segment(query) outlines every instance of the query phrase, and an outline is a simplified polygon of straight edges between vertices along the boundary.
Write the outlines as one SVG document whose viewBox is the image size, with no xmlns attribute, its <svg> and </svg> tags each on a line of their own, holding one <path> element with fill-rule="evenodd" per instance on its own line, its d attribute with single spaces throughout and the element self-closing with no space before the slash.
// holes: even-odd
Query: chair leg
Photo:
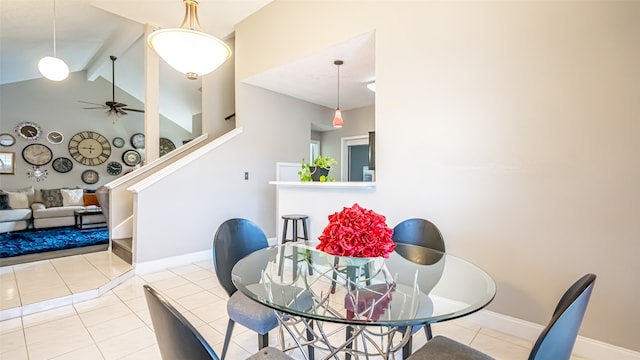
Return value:
<svg viewBox="0 0 640 360">
<path fill-rule="evenodd" d="M 314 336 L 312 331 L 313 329 L 313 320 L 309 319 L 305 320 L 304 320 L 307 324 L 307 331 L 306 329 L 307 340 L 310 341 L 314 340 Z M 308 354 L 309 360 L 313 360 L 315 359 L 314 352 L 314 346 L 312 345 L 308 345 Z"/>
<path fill-rule="evenodd" d="M 258 346 L 259 350 L 260 350 L 268 346 L 269 344 L 269 336 L 268 332 L 264 334 L 258 334 Z"/>
<path fill-rule="evenodd" d="M 231 319 L 229 319 L 224 342 L 221 356 L 221 360 L 224 360 L 227 352 L 231 337 L 235 323 L 236 322 Z"/>
<path fill-rule="evenodd" d="M 425 324 L 424 328 L 427 340 L 428 341 L 432 339 L 432 332 L 430 324 Z"/>
<path fill-rule="evenodd" d="M 406 359 L 411 355 L 412 351 L 412 335 L 409 335 L 409 338 L 407 342 L 402 348 L 402 359 Z M 403 332 L 407 329 L 402 328 L 404 329 L 402 329 L 397 330 Z"/>
<path fill-rule="evenodd" d="M 282 247 L 280 251 L 280 260 L 278 272 L 278 276 L 281 276 L 282 274 L 285 256 L 284 251 L 284 247 Z M 283 244 L 286 242 L 286 238 L 288 227 L 288 220 L 284 220 L 282 237 L 281 244 Z"/>
</svg>

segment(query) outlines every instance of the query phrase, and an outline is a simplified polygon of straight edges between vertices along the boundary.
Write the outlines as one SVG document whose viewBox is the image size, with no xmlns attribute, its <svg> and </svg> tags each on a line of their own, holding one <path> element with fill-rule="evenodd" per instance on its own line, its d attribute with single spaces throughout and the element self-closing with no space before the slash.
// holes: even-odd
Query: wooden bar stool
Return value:
<svg viewBox="0 0 640 360">
<path fill-rule="evenodd" d="M 308 215 L 299 214 L 287 214 L 280 217 L 284 220 L 283 227 L 283 231 L 281 244 L 285 244 L 287 242 L 296 242 L 299 240 L 309 241 L 307 226 Z M 285 256 L 283 247 L 280 252 L 280 258 L 278 275 L 282 275 L 284 260 Z M 297 255 L 297 251 L 293 251 L 293 256 L 292 254 L 294 278 L 297 271 L 297 264 L 298 260 Z M 292 223 L 292 237 L 287 239 L 288 228 L 290 220 Z M 298 236 L 298 222 L 302 222 L 303 236 Z"/>
</svg>

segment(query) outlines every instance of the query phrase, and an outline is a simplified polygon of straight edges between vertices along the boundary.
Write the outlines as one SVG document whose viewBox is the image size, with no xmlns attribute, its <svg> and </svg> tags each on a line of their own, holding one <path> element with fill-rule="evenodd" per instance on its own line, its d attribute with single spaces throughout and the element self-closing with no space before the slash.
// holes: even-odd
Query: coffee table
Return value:
<svg viewBox="0 0 640 360">
<path fill-rule="evenodd" d="M 91 223 L 87 224 L 83 221 L 85 216 L 98 215 L 103 214 L 101 210 L 76 210 L 74 212 L 75 224 L 76 228 L 81 229 L 86 229 L 102 227 L 107 227 L 107 222 Z"/>
</svg>

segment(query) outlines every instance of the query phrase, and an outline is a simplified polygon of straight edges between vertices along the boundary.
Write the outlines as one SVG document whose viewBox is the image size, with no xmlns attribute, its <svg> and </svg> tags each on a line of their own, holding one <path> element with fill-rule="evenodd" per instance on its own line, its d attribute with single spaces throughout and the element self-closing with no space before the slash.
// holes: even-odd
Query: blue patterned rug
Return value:
<svg viewBox="0 0 640 360">
<path fill-rule="evenodd" d="M 80 230 L 73 227 L 62 227 L 42 230 L 26 230 L 0 234 L 0 258 L 4 258 L 37 253 L 68 249 L 93 245 L 108 244 L 109 240 L 109 235 L 108 228 L 103 228 Z"/>
</svg>

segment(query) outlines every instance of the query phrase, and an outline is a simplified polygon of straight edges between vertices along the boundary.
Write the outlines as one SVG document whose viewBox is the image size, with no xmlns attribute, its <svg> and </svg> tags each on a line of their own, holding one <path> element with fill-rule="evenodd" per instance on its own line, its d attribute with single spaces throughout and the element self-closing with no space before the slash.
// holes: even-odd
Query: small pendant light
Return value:
<svg viewBox="0 0 640 360">
<path fill-rule="evenodd" d="M 338 71 L 337 102 L 337 106 L 333 121 L 333 127 L 336 128 L 342 128 L 343 126 L 343 121 L 341 112 L 339 104 L 340 84 L 340 73 L 339 68 L 344 62 L 341 60 L 335 60 L 333 64 L 337 65 Z"/>
<path fill-rule="evenodd" d="M 66 63 L 62 60 L 56 57 L 56 11 L 55 0 L 53 0 L 53 56 L 46 56 L 41 59 L 38 64 L 38 68 L 41 74 L 46 78 L 53 81 L 61 81 L 67 78 L 69 73 L 69 69 Z"/>
</svg>

